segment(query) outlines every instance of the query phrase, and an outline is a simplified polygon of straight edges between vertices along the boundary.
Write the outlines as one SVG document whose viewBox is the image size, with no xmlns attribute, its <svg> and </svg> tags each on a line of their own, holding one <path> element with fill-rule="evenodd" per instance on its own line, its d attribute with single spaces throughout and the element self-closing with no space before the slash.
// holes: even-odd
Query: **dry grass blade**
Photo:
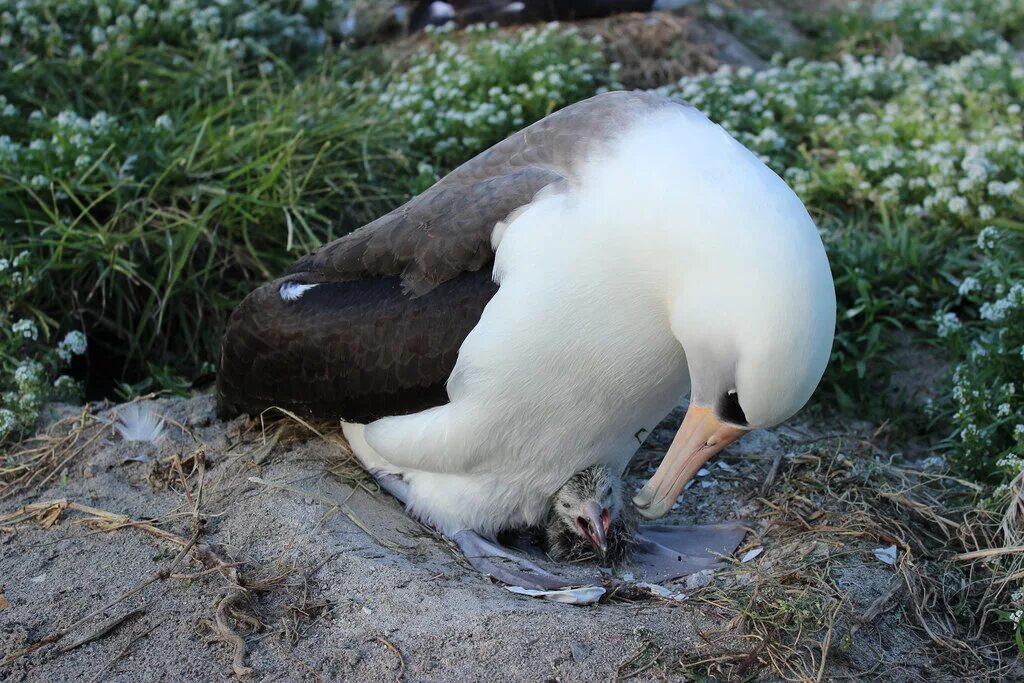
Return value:
<svg viewBox="0 0 1024 683">
<path fill-rule="evenodd" d="M 770 490 L 772 485 L 774 482 L 778 472 L 779 467 L 783 458 L 783 454 L 780 452 L 775 455 L 773 459 L 769 470 L 762 484 L 760 491 L 762 497 L 766 496 Z"/>
<path fill-rule="evenodd" d="M 7 523 L 13 526 L 34 519 L 44 528 L 49 528 L 59 520 L 65 510 L 71 510 L 83 513 L 85 517 L 81 521 L 100 531 L 113 531 L 124 528 L 133 528 L 181 547 L 188 547 L 194 558 L 209 567 L 213 567 L 230 574 L 236 565 L 222 559 L 210 548 L 203 544 L 196 544 L 194 539 L 190 540 L 161 528 L 152 523 L 113 513 L 104 510 L 65 499 L 57 499 L 24 506 L 13 512 L 0 516 L 0 524 Z"/>
<path fill-rule="evenodd" d="M 78 414 L 58 421 L 42 434 L 31 437 L 13 449 L 6 459 L 8 464 L 0 464 L 0 502 L 28 490 L 40 488 L 57 476 L 79 454 L 102 436 L 106 426 L 91 414 L 91 406 L 86 404 Z"/>
<path fill-rule="evenodd" d="M 259 427 L 264 449 L 272 449 L 272 443 L 283 441 L 287 435 L 292 436 L 290 426 L 296 425 L 301 428 L 302 434 L 293 435 L 303 441 L 307 438 L 305 432 L 310 432 L 330 446 L 329 455 L 323 456 L 323 464 L 329 473 L 344 483 L 370 491 L 377 490 L 371 485 L 372 480 L 354 456 L 345 438 L 341 432 L 340 424 L 317 421 L 307 421 L 291 411 L 281 407 L 271 407 L 261 413 L 259 419 Z M 265 417 L 272 411 L 280 413 L 286 419 L 277 419 L 268 424 Z M 257 465 L 261 463 L 263 458 L 257 458 L 254 451 L 252 459 Z M 269 439 L 267 433 L 272 429 Z M 319 423 L 319 429 L 314 423 Z"/>
<path fill-rule="evenodd" d="M 145 610 L 141 608 L 137 608 L 122 615 L 109 620 L 94 632 L 77 640 L 70 644 L 60 648 L 61 653 L 66 652 L 86 644 L 100 639 L 110 634 L 125 622 L 143 614 Z"/>
<path fill-rule="evenodd" d="M 377 637 L 373 640 L 383 645 L 392 652 L 393 652 L 398 659 L 399 665 L 399 671 L 395 679 L 396 683 L 402 683 L 406 669 L 404 657 L 399 649 L 395 645 L 385 638 L 381 637 Z"/>
<path fill-rule="evenodd" d="M 889 492 L 881 491 L 878 496 L 895 504 L 898 508 L 905 508 L 922 519 L 938 526 L 948 538 L 953 538 L 959 529 L 960 524 L 937 513 L 934 506 L 920 501 L 912 500 L 902 493 Z"/>
<path fill-rule="evenodd" d="M 707 634 L 707 644 L 684 656 L 680 666 L 711 678 L 738 680 L 755 671 L 794 681 L 826 680 L 835 675 L 865 674 L 852 663 L 869 659 L 862 650 L 858 661 L 844 657 L 850 647 L 863 647 L 888 628 L 888 621 L 879 619 L 886 611 L 906 625 L 905 633 L 940 655 L 948 669 L 966 677 L 977 671 L 1006 672 L 1008 664 L 1003 658 L 1016 650 L 1003 631 L 985 627 L 1005 596 L 1007 580 L 1016 572 L 1024 578 L 1024 544 L 1007 542 L 997 516 L 980 512 L 972 497 L 975 491 L 952 477 L 934 477 L 885 462 L 885 453 L 870 441 L 840 439 L 822 452 L 807 452 L 776 460 L 774 485 L 758 499 L 765 557 L 754 565 L 736 565 L 730 573 L 745 580 L 709 588 L 691 595 L 690 602 L 731 617 L 728 630 Z M 876 576 L 887 571 L 871 554 L 880 544 L 897 546 L 898 560 L 890 582 L 878 594 L 865 594 L 861 586 L 858 601 L 871 596 L 864 611 L 851 609 L 854 586 L 837 584 L 836 576 Z M 844 558 L 853 555 L 861 558 L 854 565 Z"/>
<path fill-rule="evenodd" d="M 1020 471 L 1008 486 L 1010 499 L 1000 524 L 1000 528 L 1005 542 L 1010 545 L 1024 545 L 1024 471 Z"/>
<path fill-rule="evenodd" d="M 821 647 L 821 658 L 820 663 L 815 680 L 820 683 L 824 678 L 826 665 L 832 641 L 833 634 L 837 619 L 838 614 L 843 605 L 843 600 L 840 600 L 835 606 L 830 617 L 826 634 Z"/>
<path fill-rule="evenodd" d="M 642 673 L 650 669 L 658 663 L 659 659 L 665 651 L 665 648 L 660 648 L 650 660 L 645 664 L 624 674 L 617 676 L 616 680 L 621 681 L 628 680 L 638 676 Z"/>
<path fill-rule="evenodd" d="M 122 650 L 118 652 L 112 660 L 89 681 L 89 683 L 97 683 L 104 680 L 109 671 L 133 648 L 138 641 L 146 637 L 156 629 L 160 622 L 155 622 L 146 629 L 132 638 L 125 646 Z"/>
<path fill-rule="evenodd" d="M 137 528 L 159 538 L 184 546 L 188 541 L 175 534 L 166 531 L 150 523 L 134 519 L 125 515 L 121 515 L 65 499 L 56 499 L 26 505 L 12 512 L 0 516 L 0 525 L 5 523 L 13 527 L 33 519 L 44 529 L 49 528 L 58 522 L 66 509 L 80 512 L 86 515 L 83 521 L 101 530 L 111 530 L 127 527 Z"/>
<path fill-rule="evenodd" d="M 272 406 L 260 412 L 260 422 L 265 434 L 264 416 L 269 412 L 274 411 L 279 412 L 305 427 L 322 439 L 326 441 L 329 439 L 326 436 L 306 421 L 301 418 L 293 412 L 285 408 L 277 406 Z"/>
<path fill-rule="evenodd" d="M 886 591 L 881 594 L 869 606 L 858 619 L 861 623 L 866 624 L 873 622 L 876 618 L 886 611 L 896 606 L 896 599 L 902 592 L 906 584 L 898 577 L 894 577 Z"/>
<path fill-rule="evenodd" d="M 1007 547 L 981 549 L 958 554 L 954 558 L 961 561 L 966 561 L 991 558 L 1004 555 L 1024 553 L 1024 546 L 1009 546 Z"/>
<path fill-rule="evenodd" d="M 245 597 L 245 592 L 241 590 L 230 590 L 218 601 L 215 612 L 215 621 L 207 624 L 215 632 L 215 639 L 230 645 L 233 651 L 232 669 L 235 674 L 240 677 L 252 674 L 252 668 L 245 665 L 245 658 L 247 654 L 247 647 L 245 641 L 232 627 L 228 621 L 232 618 L 229 614 Z M 242 619 L 247 621 L 252 618 L 242 617 Z M 260 623 L 256 621 L 257 629 Z"/>
</svg>

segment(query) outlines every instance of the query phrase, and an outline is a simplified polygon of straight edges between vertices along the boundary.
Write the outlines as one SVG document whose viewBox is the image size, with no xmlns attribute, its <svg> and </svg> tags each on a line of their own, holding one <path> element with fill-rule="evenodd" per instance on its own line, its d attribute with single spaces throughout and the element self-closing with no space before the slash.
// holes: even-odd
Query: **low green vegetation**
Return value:
<svg viewBox="0 0 1024 683">
<path fill-rule="evenodd" d="M 380 101 L 406 128 L 406 145 L 431 168 L 447 171 L 515 131 L 561 107 L 615 86 L 615 69 L 607 64 L 597 42 L 584 39 L 573 30 L 553 24 L 538 28 L 526 28 L 512 40 L 482 26 L 469 28 L 464 36 L 454 40 L 447 31 L 432 32 L 431 42 L 411 57 L 410 64 L 392 78 L 375 81 L 383 91 Z"/>
<path fill-rule="evenodd" d="M 86 353 L 87 339 L 81 331 L 73 330 L 66 333 L 53 348 L 44 342 L 49 338 L 57 338 L 50 328 L 48 317 L 37 311 L 26 310 L 29 296 L 39 283 L 40 275 L 31 262 L 29 252 L 24 251 L 11 258 L 0 257 L 0 304 L 3 316 L 0 332 L 0 385 L 3 391 L 0 395 L 0 444 L 12 439 L 34 428 L 44 403 L 54 400 L 75 400 L 79 398 L 79 385 L 72 377 L 62 373 L 75 357 Z M 23 318 L 21 313 L 37 313 Z"/>
<path fill-rule="evenodd" d="M 951 394 L 954 412 L 951 454 L 958 469 L 975 478 L 998 482 L 1010 482 L 1024 474 L 1024 304 L 1024 224 L 1006 222 L 1007 228 L 986 227 L 979 233 L 974 251 L 977 255 L 968 274 L 959 283 L 954 309 L 937 317 L 938 335 L 945 339 L 956 361 Z M 999 492 L 1009 492 L 1004 484 Z"/>
<path fill-rule="evenodd" d="M 360 89 L 338 87 L 336 73 L 315 72 L 301 76 L 280 74 L 222 84 L 228 95 L 195 93 L 164 110 L 116 109 L 80 112 L 59 92 L 36 104 L 17 100 L 9 93 L 3 101 L 10 134 L 0 137 L 4 243 L 13 251 L 28 250 L 45 273 L 31 297 L 34 305 L 63 325 L 83 326 L 95 343 L 94 352 L 112 355 L 137 370 L 145 360 L 172 364 L 180 373 L 192 373 L 216 355 L 218 332 L 228 311 L 255 281 L 280 271 L 295 255 L 370 219 L 400 199 L 410 163 L 395 147 L 401 131 L 396 126 L 377 117 Z M 168 77 L 163 85 L 185 90 L 190 84 Z"/>
<path fill-rule="evenodd" d="M 140 46 L 160 44 L 169 48 L 181 48 L 205 53 L 227 51 L 240 60 L 273 56 L 292 60 L 322 50 L 329 40 L 339 38 L 346 16 L 356 4 L 355 0 L 296 0 L 281 2 L 262 0 L 159 0 L 153 3 L 134 0 L 22 0 L 8 5 L 0 17 L 0 65 L 7 68 L 30 64 L 40 59 L 130 58 L 132 50 Z"/>
<path fill-rule="evenodd" d="M 897 52 L 937 61 L 953 59 L 973 50 L 987 50 L 1005 40 L 1013 42 L 1024 35 L 1024 6 L 1017 0 L 880 0 L 869 6 L 853 3 L 828 15 L 826 20 L 818 19 L 809 27 L 819 32 L 818 49 L 832 53 L 889 54 Z"/>
</svg>

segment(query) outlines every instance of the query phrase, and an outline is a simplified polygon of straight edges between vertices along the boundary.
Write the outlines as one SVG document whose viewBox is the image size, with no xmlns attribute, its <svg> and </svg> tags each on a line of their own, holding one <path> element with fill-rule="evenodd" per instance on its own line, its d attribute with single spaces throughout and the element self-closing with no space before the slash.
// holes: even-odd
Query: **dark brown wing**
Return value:
<svg viewBox="0 0 1024 683">
<path fill-rule="evenodd" d="M 571 191 L 581 164 L 602 149 L 636 117 L 672 102 L 652 94 L 618 92 L 597 96 L 556 112 L 471 159 L 407 204 L 300 259 L 284 277 L 254 290 L 234 311 L 226 328 L 218 377 L 218 393 L 222 414 L 254 412 L 274 404 L 309 414 L 363 422 L 384 416 L 414 412 L 448 401 L 444 386 L 455 364 L 458 350 L 497 288 L 490 278 L 494 254 L 490 239 L 495 225 L 532 201 L 539 191 Z M 291 301 L 282 296 L 282 287 L 316 284 Z"/>
<path fill-rule="evenodd" d="M 461 274 L 413 301 L 402 292 L 398 277 L 380 277 L 317 285 L 294 301 L 283 301 L 277 288 L 265 285 L 246 298 L 232 316 L 225 335 L 218 385 L 222 414 L 254 413 L 274 404 L 303 414 L 365 422 L 384 416 L 413 412 L 447 402 L 445 383 L 455 363 L 461 342 L 478 321 L 481 311 L 496 290 L 488 269 Z"/>
</svg>

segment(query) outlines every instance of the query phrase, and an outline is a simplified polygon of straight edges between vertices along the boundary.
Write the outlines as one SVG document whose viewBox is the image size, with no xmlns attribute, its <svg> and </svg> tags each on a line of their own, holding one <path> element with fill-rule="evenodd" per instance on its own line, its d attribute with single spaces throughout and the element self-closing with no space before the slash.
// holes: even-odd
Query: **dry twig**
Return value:
<svg viewBox="0 0 1024 683">
<path fill-rule="evenodd" d="M 404 658 L 400 650 L 392 643 L 384 637 L 377 637 L 373 640 L 383 645 L 392 652 L 393 652 L 398 659 L 399 665 L 399 671 L 395 678 L 396 683 L 402 683 L 406 669 L 406 666 Z"/>
</svg>

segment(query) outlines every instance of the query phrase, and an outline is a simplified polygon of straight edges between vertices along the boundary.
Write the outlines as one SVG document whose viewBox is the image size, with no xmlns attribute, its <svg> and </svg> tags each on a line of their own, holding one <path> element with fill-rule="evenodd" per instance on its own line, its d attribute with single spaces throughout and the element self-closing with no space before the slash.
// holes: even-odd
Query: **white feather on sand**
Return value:
<svg viewBox="0 0 1024 683">
<path fill-rule="evenodd" d="M 114 426 L 125 441 L 142 442 L 155 442 L 164 436 L 165 425 L 164 420 L 153 412 L 148 405 L 140 403 L 130 403 L 117 408 L 117 421 Z"/>
</svg>

